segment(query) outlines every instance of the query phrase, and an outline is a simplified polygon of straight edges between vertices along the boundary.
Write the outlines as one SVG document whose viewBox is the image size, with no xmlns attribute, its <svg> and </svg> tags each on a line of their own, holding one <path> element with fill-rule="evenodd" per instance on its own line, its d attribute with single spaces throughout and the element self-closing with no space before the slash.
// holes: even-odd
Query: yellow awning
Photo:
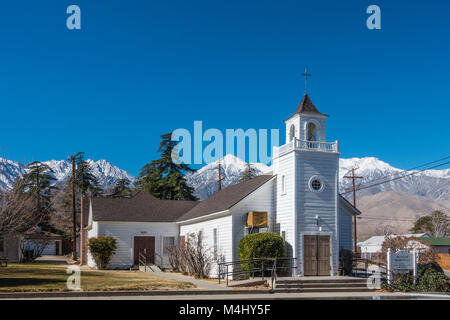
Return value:
<svg viewBox="0 0 450 320">
<path fill-rule="evenodd" d="M 251 211 L 248 213 L 247 220 L 247 226 L 250 227 L 267 227 L 268 225 L 268 213 L 266 212 Z"/>
</svg>

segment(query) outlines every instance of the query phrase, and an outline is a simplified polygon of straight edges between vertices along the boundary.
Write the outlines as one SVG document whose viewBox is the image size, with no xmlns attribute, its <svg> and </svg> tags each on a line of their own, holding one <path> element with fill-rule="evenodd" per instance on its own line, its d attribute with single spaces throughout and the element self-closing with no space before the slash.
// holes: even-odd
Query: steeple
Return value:
<svg viewBox="0 0 450 320">
<path fill-rule="evenodd" d="M 329 116 L 318 111 L 318 110 L 311 101 L 308 95 L 306 94 L 305 94 L 299 105 L 296 110 L 292 116 L 285 120 L 286 121 L 290 119 L 297 114 L 313 115 L 324 116 L 322 117 L 327 117 Z"/>
</svg>

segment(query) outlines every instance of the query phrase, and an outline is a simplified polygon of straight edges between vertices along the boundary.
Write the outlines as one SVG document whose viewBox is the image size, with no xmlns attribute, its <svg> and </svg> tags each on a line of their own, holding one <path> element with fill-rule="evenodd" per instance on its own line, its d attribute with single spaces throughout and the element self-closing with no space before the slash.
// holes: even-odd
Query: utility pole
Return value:
<svg viewBox="0 0 450 320">
<path fill-rule="evenodd" d="M 72 163 L 72 220 L 73 224 L 72 229 L 72 235 L 73 239 L 72 243 L 73 249 L 72 256 L 73 260 L 77 261 L 77 256 L 76 237 L 77 239 L 76 232 L 77 225 L 76 214 L 76 207 L 75 186 L 75 161 L 81 159 L 81 157 L 82 153 L 80 152 L 75 155 L 69 157 Z"/>
<path fill-rule="evenodd" d="M 364 178 L 360 176 L 355 176 L 355 171 L 359 169 L 357 168 L 353 168 L 347 172 L 348 175 L 351 171 L 351 176 L 345 176 L 342 178 L 352 179 L 352 187 L 347 189 L 348 190 L 352 190 L 353 192 L 353 205 L 356 209 L 356 189 L 360 187 L 360 185 L 356 185 L 356 179 L 360 179 Z M 354 252 L 356 256 L 357 254 L 357 225 L 356 214 L 353 218 L 353 222 L 354 244 Z"/>
<path fill-rule="evenodd" d="M 218 191 L 221 191 L 221 182 L 223 179 L 221 175 L 221 163 L 219 158 L 218 163 Z"/>
</svg>

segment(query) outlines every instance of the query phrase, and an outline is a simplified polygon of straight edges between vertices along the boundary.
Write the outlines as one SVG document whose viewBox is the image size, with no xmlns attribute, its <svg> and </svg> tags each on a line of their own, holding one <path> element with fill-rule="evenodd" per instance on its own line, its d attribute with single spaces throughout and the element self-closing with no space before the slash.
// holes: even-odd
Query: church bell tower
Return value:
<svg viewBox="0 0 450 320">
<path fill-rule="evenodd" d="M 338 265 L 338 192 L 339 150 L 338 142 L 326 142 L 326 123 L 328 115 L 320 113 L 306 93 L 294 113 L 284 121 L 286 126 L 286 143 L 279 147 L 275 147 L 273 151 L 273 173 L 277 176 L 276 189 L 276 229 L 286 240 L 288 255 L 296 259 L 296 275 L 337 275 Z M 315 253 L 319 248 L 321 253 L 320 260 Z"/>
</svg>

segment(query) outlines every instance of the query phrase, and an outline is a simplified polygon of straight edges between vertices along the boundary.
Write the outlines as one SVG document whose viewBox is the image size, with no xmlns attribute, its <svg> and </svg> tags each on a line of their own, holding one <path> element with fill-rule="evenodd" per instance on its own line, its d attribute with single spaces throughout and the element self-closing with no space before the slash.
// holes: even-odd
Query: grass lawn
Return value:
<svg viewBox="0 0 450 320">
<path fill-rule="evenodd" d="M 66 273 L 66 269 L 67 265 L 63 265 L 56 263 L 41 263 L 37 262 L 24 264 L 20 263 L 9 263 L 7 268 L 0 268 L 0 292 L 27 292 L 50 291 L 68 291 L 66 284 L 67 280 L 70 275 Z M 127 290 L 174 290 L 196 288 L 193 284 L 170 279 L 155 275 L 138 271 L 112 270 L 89 270 L 81 268 L 81 286 L 84 291 L 104 291 Z"/>
<path fill-rule="evenodd" d="M 197 279 L 198 280 L 206 281 L 207 282 L 214 284 L 219 284 L 219 279 L 217 278 L 203 278 L 201 279 Z M 174 274 L 176 275 L 185 277 L 189 279 L 196 279 L 195 277 L 193 276 L 186 275 L 180 272 L 176 272 L 168 271 L 168 273 Z M 224 283 L 225 280 L 222 279 L 222 283 Z"/>
</svg>

